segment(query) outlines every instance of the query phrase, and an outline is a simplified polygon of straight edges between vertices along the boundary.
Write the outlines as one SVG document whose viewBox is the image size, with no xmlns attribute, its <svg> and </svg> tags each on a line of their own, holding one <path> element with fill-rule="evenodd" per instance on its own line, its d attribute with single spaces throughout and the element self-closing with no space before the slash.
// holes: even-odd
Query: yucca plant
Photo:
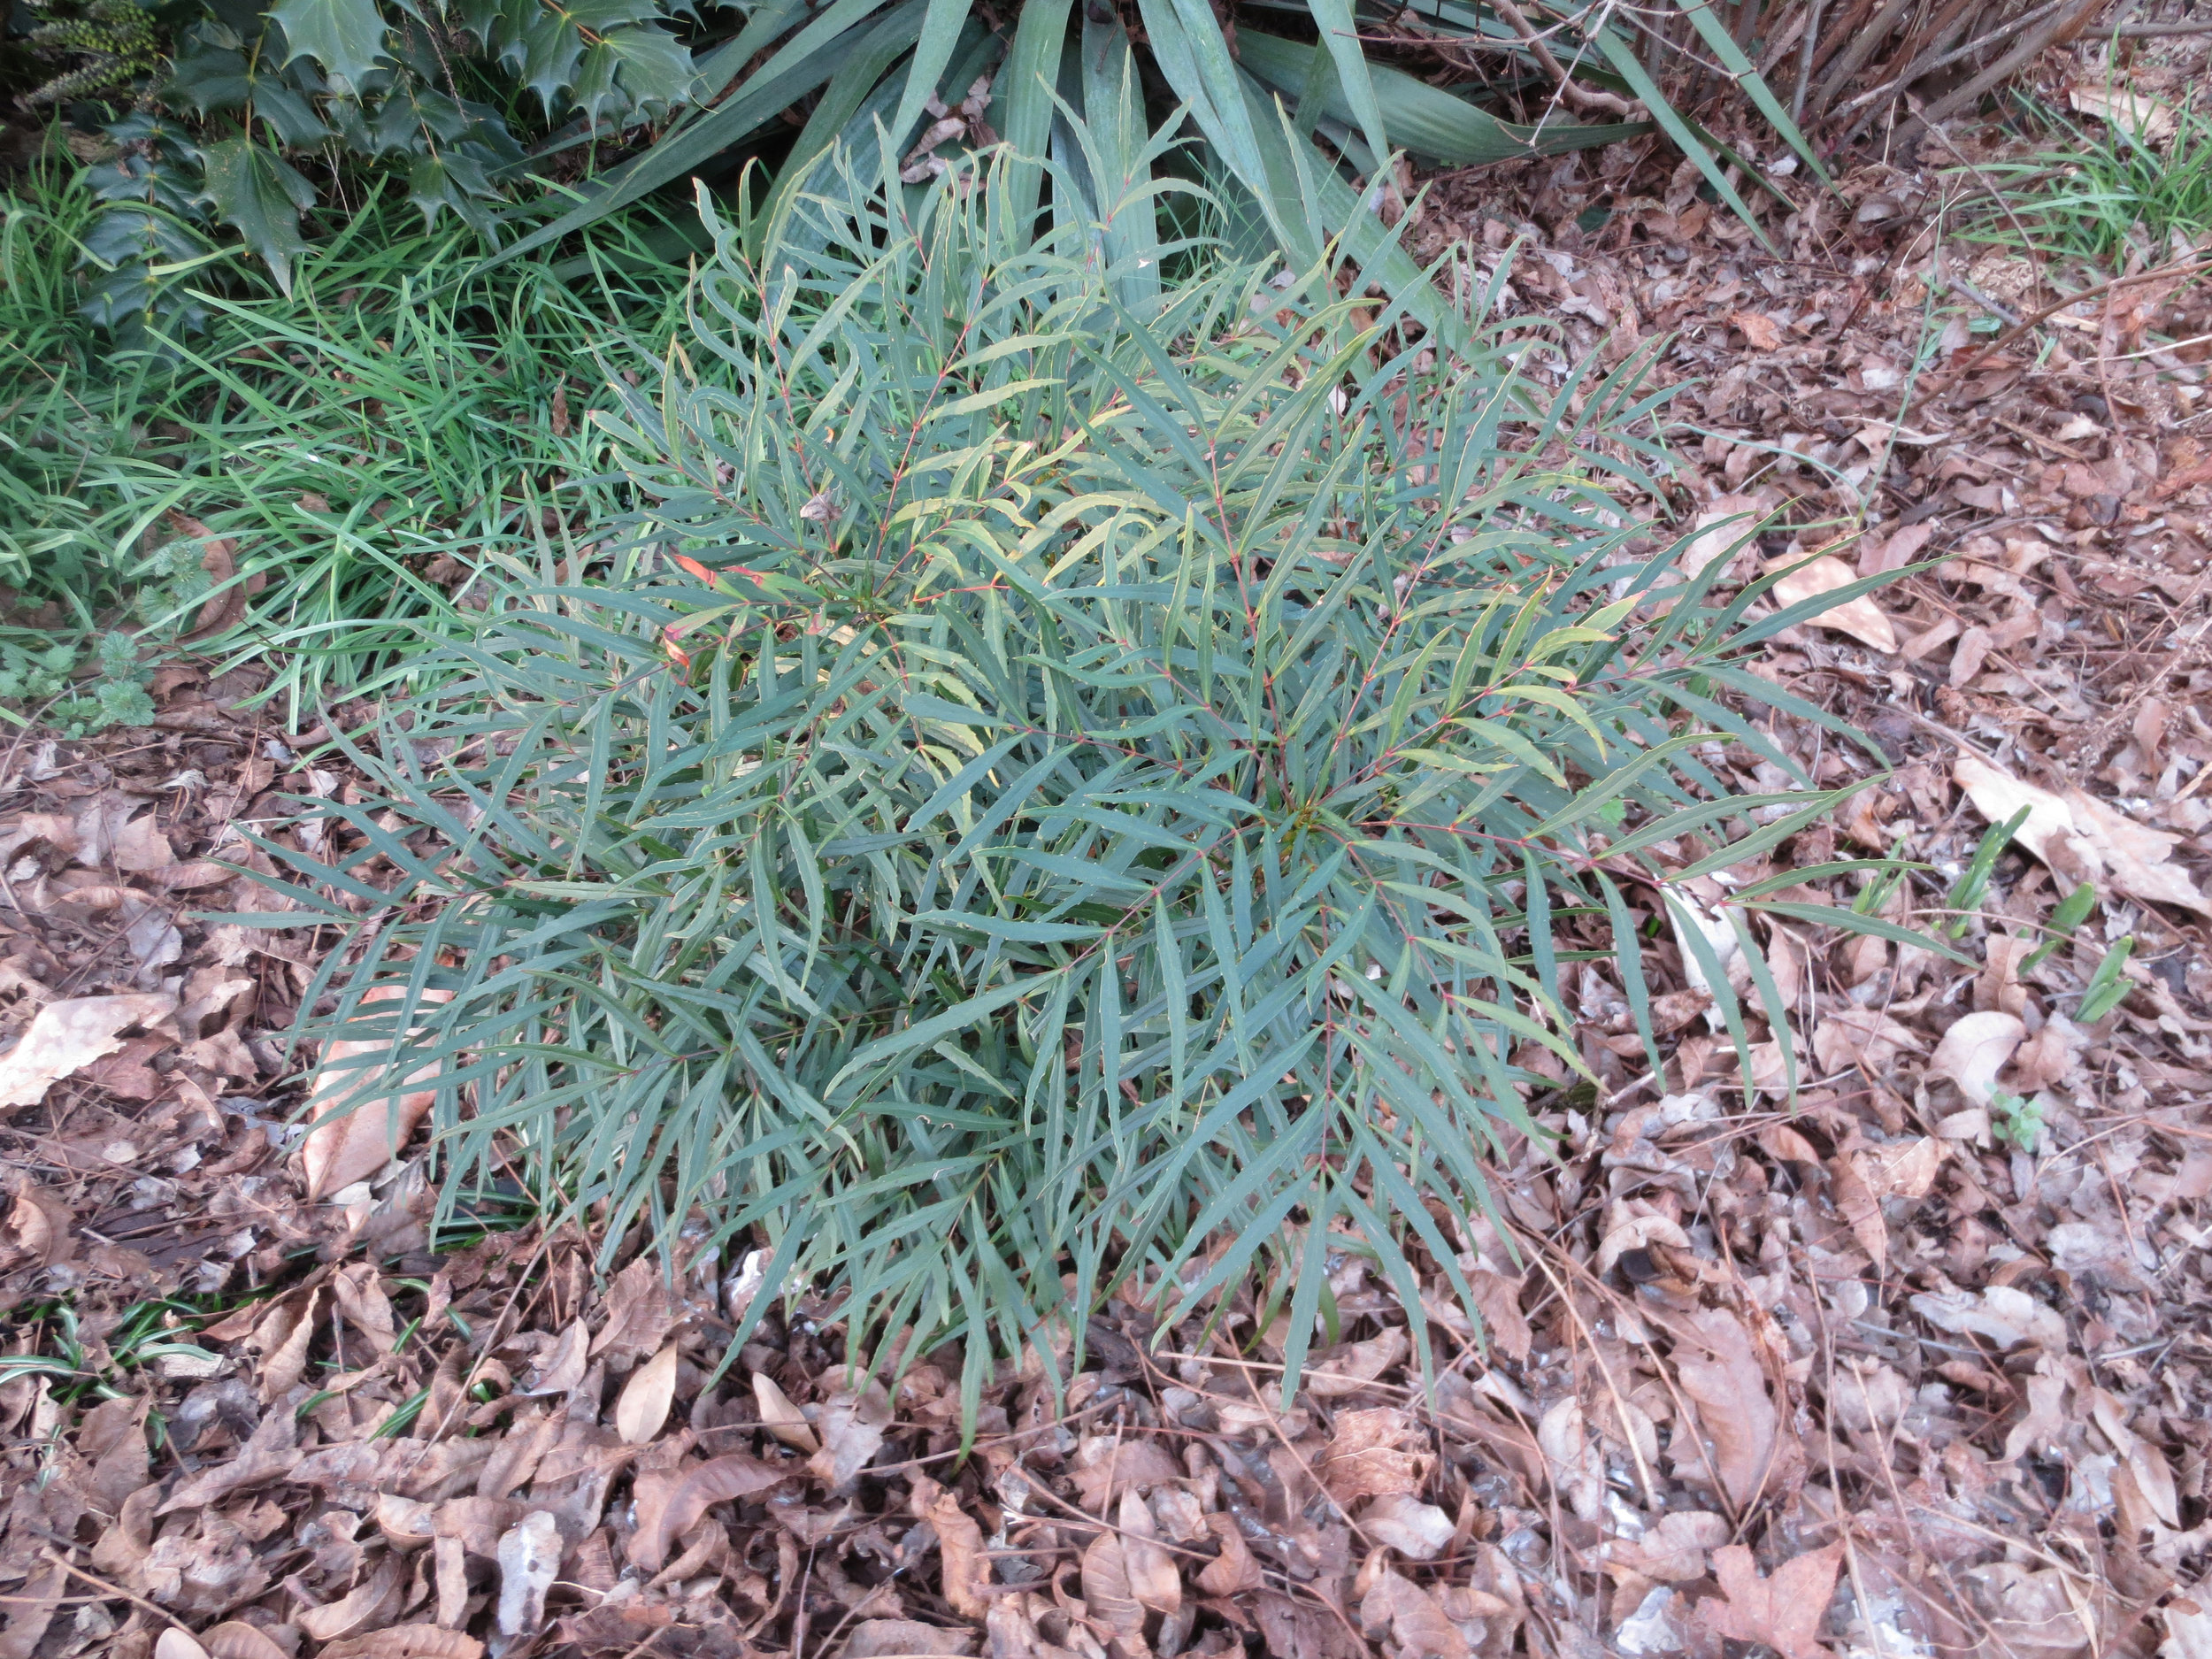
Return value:
<svg viewBox="0 0 2212 1659">
<path fill-rule="evenodd" d="M 1395 152 L 1458 166 L 1594 148 L 1657 128 L 1698 166 L 1715 195 L 1764 235 L 1737 184 L 1746 163 L 1677 106 L 1646 59 L 1678 83 L 1683 68 L 1740 92 L 1750 115 L 1824 177 L 1821 160 L 1710 0 L 1673 0 L 1652 12 L 1591 1 L 1440 0 L 1413 12 L 1379 0 L 1321 0 L 1250 10 L 1271 28 L 1210 0 L 1023 0 L 1010 19 L 970 0 L 760 0 L 736 36 L 700 60 L 703 83 L 722 93 L 586 192 L 575 208 L 520 239 L 518 253 L 555 240 L 699 169 L 768 128 L 799 100 L 813 100 L 781 187 L 795 191 L 826 152 L 871 158 L 883 134 L 908 183 L 943 168 L 957 150 L 1004 138 L 1018 156 L 1053 155 L 1074 176 L 1100 163 L 1113 173 L 1114 195 L 1167 174 L 1170 150 L 1187 150 L 1179 165 L 1229 192 L 1295 261 L 1308 225 L 1356 235 L 1377 199 L 1349 188 L 1347 179 L 1376 183 Z M 1537 120 L 1517 125 L 1386 61 L 1369 41 L 1391 41 L 1415 67 L 1452 66 L 1463 85 L 1478 64 L 1496 91 L 1525 95 Z M 1405 294 L 1413 272 L 1395 260 L 1371 273 L 1394 295 Z M 1562 112 L 1592 106 L 1634 118 L 1592 124 Z M 1146 219 L 1168 204 L 1166 195 L 1133 201 L 1131 215 Z M 1087 128 L 1097 153 L 1081 155 L 1071 122 Z M 1082 219 L 1087 207 L 1055 199 L 1064 222 Z M 1331 186 L 1323 201 L 1309 192 L 1317 179 Z"/>
<path fill-rule="evenodd" d="M 1733 659 L 1808 607 L 1746 619 L 1767 582 L 1717 608 L 1701 581 L 1671 585 L 1673 553 L 1633 557 L 1609 494 L 1666 462 L 1633 367 L 1545 379 L 1525 325 L 1471 325 L 1460 357 L 1411 345 L 1333 254 L 1302 271 L 1166 249 L 1190 273 L 1162 286 L 1149 252 L 1103 257 L 1119 215 L 1033 242 L 1010 224 L 1018 164 L 1000 157 L 978 189 L 949 179 L 910 193 L 846 162 L 756 234 L 717 222 L 687 340 L 610 424 L 641 497 L 626 581 L 517 590 L 448 661 L 453 679 L 355 746 L 369 798 L 333 806 L 328 864 L 267 843 L 300 873 L 288 924 L 343 919 L 360 949 L 334 953 L 319 1032 L 391 1038 L 380 1066 L 434 1069 L 447 1203 L 480 1182 L 518 1179 L 556 1214 L 588 1217 L 610 1253 L 634 1226 L 764 1256 L 768 1291 L 826 1298 L 862 1351 L 885 1331 L 913 1327 L 906 1355 L 964 1336 L 970 1402 L 991 1361 L 1132 1285 L 1170 1317 L 1287 1284 L 1293 1386 L 1338 1252 L 1367 1256 L 1420 1320 L 1419 1276 L 1461 1284 L 1455 1229 L 1485 1202 L 1485 1156 L 1528 1119 L 1523 1044 L 1582 1066 L 1556 993 L 1561 922 L 1618 965 L 1648 1042 L 1640 939 L 1688 876 L 1728 866 L 1786 837 L 1831 803 L 1817 791 L 1732 798 L 1699 747 L 1740 740 L 1793 770 L 1724 700 L 1787 698 Z M 1693 829 L 1719 851 L 1669 873 L 1651 849 Z M 1688 930 L 1734 1030 L 1745 1018 L 1695 927 Z M 1749 912 L 1770 902 L 1755 886 L 1729 913 L 1755 962 Z"/>
</svg>

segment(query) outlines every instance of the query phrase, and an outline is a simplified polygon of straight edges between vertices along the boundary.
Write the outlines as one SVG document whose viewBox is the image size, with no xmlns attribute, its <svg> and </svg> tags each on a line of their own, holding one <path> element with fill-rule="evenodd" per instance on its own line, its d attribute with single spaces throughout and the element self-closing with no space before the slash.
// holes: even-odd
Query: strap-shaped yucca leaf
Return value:
<svg viewBox="0 0 2212 1659">
<path fill-rule="evenodd" d="M 330 810 L 358 843 L 327 864 L 270 841 L 312 919 L 354 918 L 359 950 L 330 1019 L 404 1037 L 403 1068 L 442 1067 L 435 1120 L 446 1207 L 502 1179 L 559 1216 L 591 1210 L 611 1251 L 634 1223 L 767 1263 L 747 1322 L 805 1292 L 839 1310 L 859 1356 L 903 1329 L 908 1356 L 962 1339 L 972 1402 L 997 1353 L 1081 1340 L 1086 1313 L 1117 1286 L 1175 1322 L 1224 1322 L 1248 1340 L 1283 1313 L 1290 1387 L 1328 1318 L 1327 1273 L 1362 1258 L 1419 1323 L 1423 1289 L 1468 1294 L 1460 1267 L 1493 1157 L 1542 1133 L 1525 1109 L 1531 1052 L 1580 1070 L 1557 979 L 1568 958 L 1612 957 L 1647 1045 L 1653 1038 L 1640 933 L 1685 904 L 1641 825 L 1755 850 L 1768 808 L 1819 804 L 1812 793 L 1732 799 L 1706 764 L 1693 683 L 1728 671 L 1732 623 L 1700 583 L 1667 588 L 1663 654 L 1646 649 L 1673 551 L 1636 557 L 1606 514 L 1605 479 L 1655 457 L 1651 403 L 1622 380 L 1536 384 L 1485 335 L 1457 357 L 1393 350 L 1343 291 L 1340 249 L 1295 272 L 1226 263 L 1134 295 L 1131 261 L 1098 257 L 1114 215 L 1039 234 L 1002 211 L 1020 175 L 1079 188 L 1060 164 L 1009 158 L 914 189 L 888 180 L 883 148 L 835 155 L 781 204 L 758 250 L 719 221 L 695 290 L 692 339 L 605 424 L 642 504 L 628 534 L 660 572 L 611 589 L 518 588 L 442 665 L 448 680 L 355 753 L 381 798 Z M 1778 1041 L 1788 1021 L 1740 907 L 1729 921 Z M 1704 933 L 1692 953 L 1747 1051 L 1751 1021 Z M 1062 115 L 1091 183 L 1111 178 L 1118 143 Z M 365 866 L 380 856 L 402 876 L 388 897 Z"/>
<path fill-rule="evenodd" d="M 1600 147 L 1650 131 L 1649 123 L 1523 125 L 1507 122 L 1402 71 L 1379 65 L 1367 66 L 1374 96 L 1394 143 L 1422 158 L 1457 165 L 1468 165 Z M 1282 92 L 1294 95 L 1311 73 L 1317 48 L 1248 29 L 1239 29 L 1239 61 L 1242 66 Z M 1340 119 L 1359 119 L 1351 100 L 1332 87 L 1321 98 L 1320 111 Z"/>
<path fill-rule="evenodd" d="M 1093 6 L 1077 13 L 1066 0 L 1026 0 L 1012 25 L 988 35 L 970 0 L 835 0 L 817 11 L 784 0 L 757 7 L 737 36 L 700 60 L 700 83 L 723 92 L 584 192 L 574 206 L 508 247 L 503 260 L 557 241 L 752 142 L 796 101 L 822 89 L 780 181 L 780 196 L 806 187 L 832 148 L 858 156 L 879 124 L 892 151 L 911 141 L 933 98 L 957 104 L 974 73 L 998 66 L 1001 129 L 1018 157 L 1042 157 L 1051 150 L 1053 100 L 1064 99 L 1106 150 L 1117 179 L 1092 185 L 1123 205 L 1113 216 L 1118 242 L 1164 234 L 1137 221 L 1162 204 L 1148 188 L 1166 138 L 1180 123 L 1175 110 L 1148 104 L 1120 19 Z M 1466 164 L 1602 145 L 1647 129 L 1639 124 L 1513 126 L 1401 71 L 1367 61 L 1353 0 L 1310 0 L 1319 47 L 1246 32 L 1233 51 L 1212 6 L 1195 0 L 1139 0 L 1150 58 L 1194 126 L 1199 165 L 1256 205 L 1274 242 L 1302 265 L 1332 237 L 1381 246 L 1371 209 L 1312 142 L 1316 122 L 1351 124 L 1326 129 L 1370 171 L 1398 144 L 1442 161 Z M 1040 175 L 1019 168 L 1009 175 L 1010 224 L 1027 229 L 1040 198 Z M 1401 295 L 1424 280 L 1413 261 L 1396 256 L 1375 262 L 1371 278 Z M 1710 168 L 1710 156 L 1694 133 L 1662 107 L 1655 112 Z M 1258 92 L 1262 81 L 1287 101 L 1283 113 Z M 1770 102 L 1754 70 L 1744 84 Z M 992 47 L 979 58 L 972 50 L 980 32 Z"/>
</svg>

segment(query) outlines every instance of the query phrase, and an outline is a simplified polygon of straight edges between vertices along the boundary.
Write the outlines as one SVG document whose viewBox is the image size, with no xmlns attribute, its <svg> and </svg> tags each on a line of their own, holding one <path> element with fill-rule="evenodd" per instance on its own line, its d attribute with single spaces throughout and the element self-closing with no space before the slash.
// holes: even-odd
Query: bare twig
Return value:
<svg viewBox="0 0 2212 1659">
<path fill-rule="evenodd" d="M 1577 84 L 1567 68 L 1560 64 L 1529 19 L 1512 0 L 1493 0 L 1496 10 L 1511 26 L 1546 72 L 1553 77 L 1563 97 L 1580 110 L 1599 110 L 1630 117 L 1635 114 L 1635 106 L 1617 95 L 1588 89 Z"/>
<path fill-rule="evenodd" d="M 1970 108 L 1983 95 L 2008 81 L 2052 46 L 2073 40 L 2104 6 L 2107 0 L 2080 0 L 2079 4 L 2024 34 L 2017 45 L 1957 88 L 1932 103 L 1906 123 L 1897 136 L 1901 144 L 1911 144 L 1925 131 L 1960 111 Z"/>
<path fill-rule="evenodd" d="M 1940 396 L 1953 388 L 1973 369 L 2031 329 L 2070 306 L 2116 289 L 2175 274 L 2194 275 L 2212 268 L 2212 254 L 2200 253 L 2136 273 L 2115 278 L 2066 296 L 2024 319 L 1955 368 L 1938 371 L 1942 385 L 1932 389 L 1932 395 Z"/>
<path fill-rule="evenodd" d="M 1792 104 L 1792 120 L 1801 125 L 1810 83 L 1824 8 L 1824 0 L 1811 0 L 1806 20 L 1800 50 L 1798 73 Z"/>
</svg>

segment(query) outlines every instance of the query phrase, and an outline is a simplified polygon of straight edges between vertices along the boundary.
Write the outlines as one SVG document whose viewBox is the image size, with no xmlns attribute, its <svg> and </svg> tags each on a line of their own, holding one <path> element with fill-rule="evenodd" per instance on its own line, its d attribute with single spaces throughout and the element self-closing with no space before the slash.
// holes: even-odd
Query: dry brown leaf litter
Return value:
<svg viewBox="0 0 2212 1659">
<path fill-rule="evenodd" d="M 54 1298 L 72 1299 L 85 1371 L 117 1398 L 32 1375 L 0 1386 L 8 1506 L 0 1522 L 0 1659 L 460 1659 L 531 1653 L 1121 1659 L 1242 1651 L 1287 1659 L 1732 1655 L 1747 1644 L 1795 1659 L 2212 1655 L 2212 1410 L 2202 1245 L 2212 1237 L 2212 961 L 2206 954 L 2208 453 L 2192 357 L 2159 347 L 2203 296 L 2162 279 L 2116 290 L 2001 349 L 1937 312 L 1939 396 L 1911 384 L 1929 299 L 1954 275 L 2026 312 L 2051 294 L 1927 233 L 1930 176 L 1866 172 L 1791 225 L 1783 263 L 1674 187 L 1623 208 L 1594 239 L 1574 225 L 1617 159 L 1546 165 L 1516 213 L 1479 181 L 1445 180 L 1416 234 L 1487 253 L 1532 230 L 1508 303 L 1567 318 L 1568 346 L 1671 332 L 1661 373 L 1688 380 L 1696 471 L 1639 516 L 1707 531 L 1691 561 L 1730 558 L 1729 581 L 1831 548 L 1793 580 L 1798 597 L 1930 557 L 1945 563 L 1778 641 L 1762 670 L 1872 732 L 1896 767 L 1840 818 L 1730 873 L 1735 883 L 1854 853 L 1898 850 L 1955 872 L 1991 819 L 2031 811 L 1963 944 L 1976 966 L 1793 920 L 1768 928 L 1803 1086 L 1787 1101 L 1779 1034 L 1759 1028 L 1748 1093 L 1678 940 L 1648 943 L 1666 1069 L 1648 1078 L 1621 988 L 1602 962 L 1571 964 L 1563 988 L 1603 1094 L 1561 1089 L 1532 1103 L 1558 1145 L 1522 1144 L 1498 1178 L 1499 1224 L 1456 1240 L 1488 1333 L 1481 1341 L 1427 1263 L 1431 1393 L 1402 1309 L 1348 1240 L 1331 1264 L 1340 1333 L 1283 1408 L 1279 1338 L 1247 1303 L 1165 1332 L 1140 1289 L 1094 1322 L 1087 1368 L 1056 1400 L 1041 1355 L 1000 1368 L 964 1459 L 952 1350 L 903 1368 L 850 1352 L 831 1310 L 772 1318 L 718 1379 L 741 1263 L 634 1259 L 601 1283 L 586 1239 L 497 1233 L 441 1258 L 423 1238 L 411 1102 L 335 1118 L 300 1156 L 282 1124 L 302 1092 L 276 1045 L 311 968 L 299 943 L 195 922 L 196 911 L 258 906 L 211 857 L 243 858 L 234 826 L 318 843 L 280 797 L 346 788 L 187 670 L 165 672 L 160 728 L 80 745 L 21 743 L 6 757 L 0 984 L 12 1188 L 0 1254 L 16 1354 L 61 1352 Z M 207 1355 L 119 1360 L 106 1344 L 152 1296 L 198 1290 L 230 1300 L 173 1333 Z M 2067 1017 L 2106 942 L 2136 938 L 2128 1000 L 2093 1025 Z M 2039 923 L 2083 879 L 2103 896 L 2082 939 L 2022 973 Z M 1860 760 L 1815 726 L 1778 716 L 1768 730 L 1827 783 L 1863 776 Z M 2047 1125 L 2033 1154 L 1995 1134 L 2022 1098 Z M 1940 900 L 1941 879 L 1901 891 L 1893 920 Z"/>
</svg>

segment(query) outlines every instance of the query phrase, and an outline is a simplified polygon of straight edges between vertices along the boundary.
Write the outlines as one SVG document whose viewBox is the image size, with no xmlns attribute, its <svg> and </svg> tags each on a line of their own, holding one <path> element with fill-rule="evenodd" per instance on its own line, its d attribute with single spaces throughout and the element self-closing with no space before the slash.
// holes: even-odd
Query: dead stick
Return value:
<svg viewBox="0 0 2212 1659">
<path fill-rule="evenodd" d="M 104 1593 L 104 1596 L 123 1600 L 151 1614 L 157 1618 L 190 1634 L 188 1629 L 173 1615 L 153 1603 L 73 1563 L 53 1548 L 48 1548 L 40 1552 L 44 1558 Z"/>
<path fill-rule="evenodd" d="M 2066 296 L 2041 310 L 2029 315 L 1976 352 L 1969 360 L 1955 368 L 1938 372 L 1944 377 L 1942 385 L 1931 390 L 1932 396 L 1944 396 L 1983 361 L 2039 324 L 2070 306 L 2112 290 L 2175 274 L 2177 270 L 2187 276 L 2212 267 L 2212 254 L 2200 254 L 2128 276 L 2118 277 Z"/>
</svg>

